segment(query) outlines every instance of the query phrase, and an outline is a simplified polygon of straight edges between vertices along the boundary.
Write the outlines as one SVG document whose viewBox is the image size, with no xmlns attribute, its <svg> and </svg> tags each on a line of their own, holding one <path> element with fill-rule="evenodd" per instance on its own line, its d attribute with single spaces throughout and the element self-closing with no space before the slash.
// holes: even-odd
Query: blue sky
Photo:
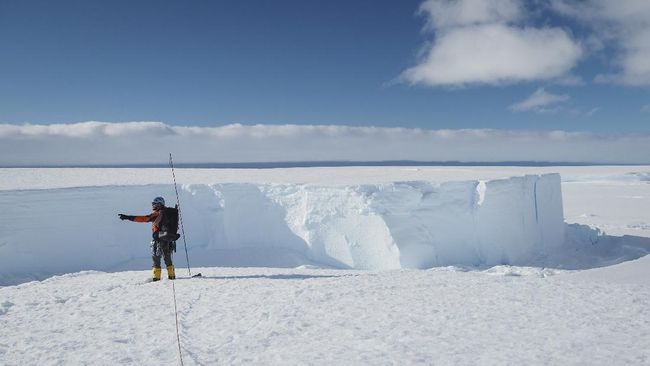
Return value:
<svg viewBox="0 0 650 366">
<path fill-rule="evenodd" d="M 0 124 L 45 124 L 90 121 L 158 121 L 177 126 L 219 126 L 233 123 L 252 124 L 344 125 L 436 129 L 489 128 L 493 129 L 589 131 L 607 133 L 647 132 L 650 128 L 650 70 L 633 62 L 650 54 L 650 46 L 643 46 L 643 34 L 650 33 L 650 11 L 644 0 L 613 2 L 587 0 L 579 5 L 561 0 L 494 0 L 482 9 L 475 0 L 386 1 L 382 0 L 338 1 L 99 1 L 0 1 Z M 488 60 L 462 40 L 481 38 L 489 29 L 513 42 L 504 52 L 507 68 L 502 59 Z M 519 60 L 519 56 L 536 52 L 543 56 Z M 506 40 L 491 39 L 496 46 L 489 59 Z M 496 68 L 473 72 L 493 62 Z"/>
</svg>

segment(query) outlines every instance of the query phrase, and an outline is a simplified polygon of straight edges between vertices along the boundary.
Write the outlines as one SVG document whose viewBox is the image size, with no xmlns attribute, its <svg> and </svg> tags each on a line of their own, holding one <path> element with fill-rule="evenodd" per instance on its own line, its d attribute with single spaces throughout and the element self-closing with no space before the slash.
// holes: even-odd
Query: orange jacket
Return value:
<svg viewBox="0 0 650 366">
<path fill-rule="evenodd" d="M 152 222 L 152 232 L 154 233 L 158 232 L 160 228 L 159 224 L 162 217 L 161 215 L 161 211 L 155 211 L 151 213 L 151 214 L 143 216 L 134 216 L 133 221 L 136 222 Z"/>
</svg>

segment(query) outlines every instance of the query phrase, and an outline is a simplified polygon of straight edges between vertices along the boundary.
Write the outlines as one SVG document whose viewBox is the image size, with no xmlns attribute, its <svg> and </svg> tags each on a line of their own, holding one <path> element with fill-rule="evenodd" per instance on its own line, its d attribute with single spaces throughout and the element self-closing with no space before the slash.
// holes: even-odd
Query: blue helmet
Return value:
<svg viewBox="0 0 650 366">
<path fill-rule="evenodd" d="M 153 199 L 152 204 L 153 205 L 158 204 L 163 206 L 165 205 L 165 201 L 163 197 L 157 197 Z"/>
</svg>

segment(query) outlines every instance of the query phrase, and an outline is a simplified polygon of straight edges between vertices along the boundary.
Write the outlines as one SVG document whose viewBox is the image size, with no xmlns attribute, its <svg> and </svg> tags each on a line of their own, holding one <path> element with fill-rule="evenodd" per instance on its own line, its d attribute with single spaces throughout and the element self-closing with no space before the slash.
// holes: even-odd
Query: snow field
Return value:
<svg viewBox="0 0 650 366">
<path fill-rule="evenodd" d="M 650 166 L 561 166 L 539 167 L 475 166 L 431 166 L 409 167 L 383 166 L 379 167 L 332 167 L 253 169 L 204 169 L 176 168 L 176 177 L 180 185 L 198 184 L 244 183 L 259 184 L 310 184 L 334 186 L 389 183 L 399 181 L 419 181 L 438 182 L 503 179 L 515 176 L 553 174 L 560 174 L 564 182 L 610 183 L 615 182 L 624 184 L 650 181 Z M 158 184 L 167 185 L 172 183 L 170 168 L 0 168 L 0 191 L 9 190 L 24 190 L 132 185 L 137 186 Z"/>
<path fill-rule="evenodd" d="M 649 167 L 503 168 L 499 167 L 391 168 L 360 168 L 244 170 L 178 170 L 193 273 L 202 272 L 205 278 L 188 279 L 182 250 L 174 256 L 179 278 L 175 283 L 183 360 L 186 365 L 232 364 L 236 365 L 337 364 L 409 365 L 413 364 L 506 365 L 536 364 L 589 365 L 650 364 L 650 266 Z M 99 268 L 113 273 L 86 271 L 0 288 L 0 365 L 120 364 L 179 364 L 171 282 L 145 283 L 151 271 L 112 272 L 150 267 L 148 226 L 118 221 L 116 213 L 148 213 L 150 198 L 161 194 L 173 202 L 173 187 L 168 184 L 168 170 L 80 169 L 0 169 L 0 285 L 45 278 L 57 273 Z M 452 262 L 459 258 L 471 258 L 469 265 L 421 270 L 353 270 L 317 269 L 365 264 L 427 266 L 441 259 Z M 511 175 L 539 174 L 561 171 L 563 197 L 553 197 L 560 184 L 530 184 L 546 177 L 502 179 Z M 433 245 L 436 255 L 423 243 L 432 227 L 435 231 L 429 243 L 441 238 L 455 245 Z M 561 246 L 553 246 L 547 234 L 565 233 Z M 489 265 L 489 258 L 499 261 L 506 259 L 521 266 Z M 475 240 L 466 245 L 463 239 L 473 237 L 496 239 L 485 250 L 487 241 Z M 495 215 L 508 224 L 517 220 L 517 229 L 505 230 Z M 367 243 L 379 243 L 379 256 L 368 251 Z M 563 206 L 567 224 L 556 225 Z M 240 268 L 261 265 L 290 268 Z M 489 235 L 478 235 L 482 222 Z"/>
<path fill-rule="evenodd" d="M 332 365 L 337 364 L 407 365 L 414 364 L 514 365 L 519 364 L 644 364 L 650 361 L 650 314 L 650 288 L 645 284 L 599 281 L 577 277 L 567 272 L 504 266 L 485 271 L 465 271 L 454 267 L 428 270 L 369 271 L 253 268 L 199 268 L 205 278 L 181 278 L 176 281 L 182 351 L 185 364 L 281 365 L 292 364 Z M 143 283 L 149 271 L 115 273 L 83 272 L 0 289 L 0 340 L 0 357 L 5 365 L 34 364 L 178 364 L 171 283 L 166 280 L 156 283 Z M 624 270 L 632 277 L 647 276 L 648 261 L 637 260 Z"/>
</svg>

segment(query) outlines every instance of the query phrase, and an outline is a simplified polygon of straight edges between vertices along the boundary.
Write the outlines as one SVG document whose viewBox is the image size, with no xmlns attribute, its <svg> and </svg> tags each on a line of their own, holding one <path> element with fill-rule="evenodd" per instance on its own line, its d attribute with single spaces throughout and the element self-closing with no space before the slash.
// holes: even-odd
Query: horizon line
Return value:
<svg viewBox="0 0 650 366">
<path fill-rule="evenodd" d="M 174 163 L 174 168 L 189 169 L 266 169 L 289 168 L 334 167 L 385 167 L 396 166 L 400 167 L 413 166 L 427 167 L 444 166 L 480 166 L 530 167 L 577 166 L 608 166 L 612 165 L 625 166 L 635 166 L 650 165 L 650 163 L 577 162 L 549 161 L 499 161 L 493 162 L 471 161 L 428 161 L 406 160 L 364 161 L 329 160 L 325 161 L 289 161 L 267 162 L 263 161 L 257 162 L 220 162 L 198 163 Z M 169 167 L 169 163 L 139 163 L 131 164 L 111 163 L 109 164 L 31 164 L 9 165 L 0 165 L 1 169 L 16 168 L 164 168 Z"/>
</svg>

